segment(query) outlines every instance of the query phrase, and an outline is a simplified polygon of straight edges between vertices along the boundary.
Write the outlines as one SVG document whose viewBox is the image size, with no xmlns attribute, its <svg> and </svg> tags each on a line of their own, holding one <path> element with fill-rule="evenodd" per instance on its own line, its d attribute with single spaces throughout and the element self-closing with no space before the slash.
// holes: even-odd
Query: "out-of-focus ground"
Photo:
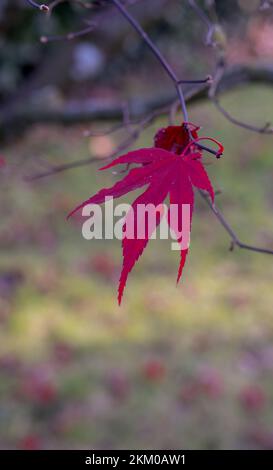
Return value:
<svg viewBox="0 0 273 470">
<path fill-rule="evenodd" d="M 46 168 L 47 162 L 57 164 L 83 158 L 106 146 L 106 153 L 113 144 L 112 137 L 99 141 L 82 138 L 82 129 L 33 127 L 19 140 L 2 150 L 9 165 L 0 174 L 1 191 L 0 322 L 0 448 L 46 449 L 55 448 L 117 449 L 126 448 L 183 448 L 188 449 L 273 448 L 273 320 L 272 257 L 241 250 L 229 251 L 229 238 L 202 200 L 197 196 L 192 232 L 191 248 L 181 285 L 175 285 L 179 254 L 170 250 L 170 241 L 151 241 L 129 279 L 122 306 L 117 307 L 116 290 L 121 262 L 120 241 L 86 241 L 82 238 L 80 217 L 66 222 L 67 212 L 103 185 L 110 185 L 115 177 L 110 172 L 98 173 L 96 164 L 54 175 L 36 182 L 25 182 L 24 177 Z M 251 133 L 232 126 L 207 103 L 190 109 L 190 120 L 203 126 L 203 133 L 219 139 L 225 146 L 225 157 L 218 161 L 206 156 L 207 168 L 216 189 L 223 191 L 217 197 L 217 203 L 241 238 L 245 242 L 273 248 L 273 191 L 272 138 Z M 222 101 L 237 117 L 259 124 L 273 120 L 272 89 L 249 87 L 226 96 Z M 161 121 L 140 139 L 138 146 L 150 145 L 155 127 L 167 124 Z"/>
</svg>

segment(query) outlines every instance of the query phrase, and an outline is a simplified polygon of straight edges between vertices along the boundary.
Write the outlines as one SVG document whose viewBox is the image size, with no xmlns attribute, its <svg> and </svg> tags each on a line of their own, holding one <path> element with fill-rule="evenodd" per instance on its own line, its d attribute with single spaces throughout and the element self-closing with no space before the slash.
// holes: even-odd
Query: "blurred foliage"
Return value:
<svg viewBox="0 0 273 470">
<path fill-rule="evenodd" d="M 117 306 L 115 293 L 121 261 L 120 241 L 84 241 L 81 235 L 81 218 L 68 222 L 64 219 L 69 210 L 101 186 L 110 184 L 113 178 L 112 172 L 97 173 L 95 166 L 74 170 L 32 183 L 25 182 L 22 178 L 48 165 L 84 158 L 97 147 L 96 139 L 83 140 L 81 128 L 70 129 L 35 127 L 27 133 L 22 141 L 2 150 L 9 164 L 2 170 L 0 203 L 2 214 L 0 273 L 0 372 L 0 448 L 36 449 L 41 448 L 163 448 L 213 449 L 234 448 L 273 448 L 273 349 L 273 322 L 272 257 L 236 250 L 230 253 L 228 237 L 206 206 L 197 198 L 190 253 L 181 285 L 175 286 L 178 253 L 170 250 L 169 241 L 153 241 L 130 276 L 122 307 Z M 250 243 L 272 247 L 273 224 L 270 215 L 273 204 L 272 181 L 272 138 L 246 132 L 231 125 L 208 104 L 189 109 L 191 120 L 205 127 L 206 133 L 220 139 L 226 147 L 225 156 L 219 161 L 206 157 L 207 168 L 216 188 L 222 190 L 216 201 L 242 239 Z M 225 97 L 224 105 L 240 118 L 258 123 L 273 117 L 271 89 L 250 87 Z M 149 145 L 159 121 L 152 130 L 143 135 L 139 145 Z M 99 145 L 111 145 L 111 136 Z"/>
</svg>

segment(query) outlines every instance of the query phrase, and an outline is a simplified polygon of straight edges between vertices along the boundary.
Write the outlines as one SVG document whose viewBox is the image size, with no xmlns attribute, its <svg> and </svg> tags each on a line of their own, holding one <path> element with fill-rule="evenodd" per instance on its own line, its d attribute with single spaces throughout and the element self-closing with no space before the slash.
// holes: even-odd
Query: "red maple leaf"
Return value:
<svg viewBox="0 0 273 470">
<path fill-rule="evenodd" d="M 160 222 L 162 217 L 160 211 L 156 213 L 153 224 L 149 223 L 147 228 L 144 220 L 145 233 L 143 237 L 128 237 L 126 229 L 131 217 L 135 215 L 138 205 L 142 204 L 145 208 L 149 203 L 156 207 L 160 206 L 169 194 L 170 204 L 176 204 L 180 208 L 186 204 L 190 206 L 190 224 L 192 217 L 194 202 L 193 186 L 208 192 L 214 203 L 214 190 L 202 162 L 202 153 L 197 143 L 201 140 L 210 140 L 218 145 L 217 158 L 221 155 L 224 149 L 222 145 L 214 139 L 207 137 L 199 137 L 197 132 L 199 128 L 189 123 L 184 123 L 180 126 L 170 126 L 158 131 L 154 139 L 154 147 L 141 149 L 130 152 L 117 158 L 109 164 L 101 168 L 101 170 L 107 169 L 120 164 L 141 164 L 141 166 L 133 169 L 120 181 L 115 184 L 110 188 L 104 188 L 74 209 L 68 217 L 88 204 L 99 204 L 105 201 L 105 198 L 110 196 L 116 198 L 143 186 L 148 185 L 147 189 L 135 200 L 126 216 L 123 228 L 124 234 L 122 243 L 123 251 L 123 262 L 118 291 L 118 302 L 121 303 L 123 293 L 129 273 L 132 269 L 145 248 L 152 234 Z M 177 233 L 177 239 L 181 244 L 182 223 L 182 216 L 183 212 L 179 210 L 176 222 L 174 227 L 169 210 L 168 219 L 169 226 Z M 189 248 L 182 248 L 177 279 L 177 283 L 181 276 Z M 138 233 L 136 225 L 137 217 L 133 217 L 134 234 Z"/>
</svg>

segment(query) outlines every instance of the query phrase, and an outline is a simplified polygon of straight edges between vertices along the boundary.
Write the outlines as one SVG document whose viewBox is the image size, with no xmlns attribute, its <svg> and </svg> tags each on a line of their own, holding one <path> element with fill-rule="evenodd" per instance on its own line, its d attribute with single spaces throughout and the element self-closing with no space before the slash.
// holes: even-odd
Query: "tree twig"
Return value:
<svg viewBox="0 0 273 470">
<path fill-rule="evenodd" d="M 40 10 L 41 11 L 45 12 L 49 12 L 49 6 L 45 4 L 39 4 L 33 0 L 26 0 L 27 3 L 33 7 Z"/>
<path fill-rule="evenodd" d="M 269 122 L 265 123 L 264 125 L 260 127 L 247 123 L 236 118 L 229 113 L 221 104 L 219 100 L 218 93 L 219 85 L 225 72 L 225 63 L 220 62 L 217 68 L 216 73 L 214 77 L 214 80 L 209 90 L 209 97 L 212 102 L 219 112 L 230 122 L 235 125 L 244 129 L 262 134 L 273 134 L 273 128 Z"/>
<path fill-rule="evenodd" d="M 206 202 L 220 223 L 224 228 L 226 232 L 230 235 L 231 239 L 231 245 L 230 250 L 232 251 L 234 248 L 236 246 L 240 248 L 260 253 L 273 255 L 273 250 L 265 248 L 258 247 L 251 245 L 245 243 L 240 240 L 224 216 L 218 208 L 210 202 L 208 195 L 202 190 L 197 190 L 201 196 Z"/>
<path fill-rule="evenodd" d="M 133 130 L 134 129 L 129 128 L 129 136 L 124 139 L 118 146 L 106 159 L 106 161 L 110 161 L 118 156 L 123 151 L 127 150 L 139 137 L 143 130 L 150 126 L 159 115 L 164 113 L 164 109 L 155 111 L 140 121 L 137 128 Z M 88 157 L 90 158 L 75 161 L 55 166 L 45 172 L 41 172 L 25 177 L 25 181 L 33 181 L 50 176 L 54 174 L 66 171 L 72 169 L 80 167 L 103 160 L 101 158 L 95 157 Z M 168 111 L 168 107 L 165 110 L 166 114 Z"/>
<path fill-rule="evenodd" d="M 43 36 L 40 37 L 40 41 L 45 44 L 46 43 L 56 41 L 68 40 L 72 40 L 78 37 L 80 37 L 88 34 L 96 29 L 97 25 L 96 23 L 91 23 L 90 25 L 80 30 L 68 33 L 63 35 Z"/>
<path fill-rule="evenodd" d="M 132 26 L 135 29 L 157 58 L 173 82 L 175 86 L 179 99 L 184 117 L 185 122 L 189 121 L 186 103 L 183 91 L 181 86 L 181 82 L 172 68 L 148 35 L 137 21 L 128 11 L 122 4 L 119 0 L 111 0 L 112 2 Z"/>
</svg>

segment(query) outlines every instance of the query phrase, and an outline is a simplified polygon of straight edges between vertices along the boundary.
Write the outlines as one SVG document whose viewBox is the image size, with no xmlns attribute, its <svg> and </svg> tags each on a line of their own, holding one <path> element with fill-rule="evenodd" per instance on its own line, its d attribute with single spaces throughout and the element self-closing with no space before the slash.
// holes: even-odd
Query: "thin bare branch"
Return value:
<svg viewBox="0 0 273 470">
<path fill-rule="evenodd" d="M 209 30 L 210 30 L 212 26 L 212 21 L 211 23 L 210 19 L 203 10 L 198 4 L 195 0 L 188 0 L 188 2 L 191 7 L 200 18 L 206 25 L 208 29 Z"/>
<path fill-rule="evenodd" d="M 215 32 L 215 31 L 218 27 L 217 22 L 212 21 L 209 17 L 198 4 L 195 0 L 188 0 L 188 3 L 193 10 L 194 10 L 197 15 L 205 24 L 207 28 L 206 39 L 205 43 L 209 46 L 214 46 L 213 36 Z M 217 21 L 216 17 L 214 21 Z"/>
<path fill-rule="evenodd" d="M 273 250 L 269 249 L 246 244 L 240 240 L 224 216 L 216 206 L 212 204 L 207 193 L 201 190 L 197 190 L 201 196 L 206 202 L 220 223 L 224 228 L 226 232 L 230 235 L 231 239 L 231 243 L 230 250 L 232 251 L 236 246 L 240 248 L 260 253 L 273 255 Z"/>
<path fill-rule="evenodd" d="M 44 36 L 40 36 L 40 41 L 43 43 L 66 40 L 72 40 L 78 37 L 80 37 L 89 34 L 91 31 L 92 33 L 97 26 L 97 24 L 95 23 L 91 23 L 90 25 L 78 31 L 72 32 L 70 32 L 64 35 Z"/>
<path fill-rule="evenodd" d="M 38 180 L 67 170 L 76 168 L 80 167 L 101 161 L 101 159 L 96 157 L 89 157 L 91 158 L 81 159 L 83 160 L 74 161 L 70 163 L 58 165 L 51 167 L 49 170 L 33 174 L 34 175 L 27 176 L 23 179 L 28 182 Z"/>
<path fill-rule="evenodd" d="M 222 105 L 219 100 L 218 94 L 219 84 L 220 84 L 225 72 L 225 64 L 221 62 L 217 68 L 216 73 L 214 77 L 214 80 L 209 90 L 209 97 L 212 102 L 219 112 L 231 123 L 244 129 L 262 134 L 273 134 L 273 128 L 270 122 L 265 123 L 264 125 L 260 127 L 247 123 L 236 118 L 229 112 Z"/>
<path fill-rule="evenodd" d="M 163 56 L 159 50 L 148 35 L 137 21 L 128 11 L 122 4 L 119 0 L 112 0 L 112 2 L 118 9 L 121 13 L 138 33 L 154 54 L 157 58 L 168 75 L 173 82 L 177 91 L 182 110 L 184 117 L 185 122 L 189 121 L 186 103 L 183 91 L 181 86 L 181 82 L 178 78 L 176 74 L 170 65 Z"/>
<path fill-rule="evenodd" d="M 45 4 L 39 4 L 33 0 L 26 0 L 27 3 L 33 7 L 40 10 L 41 11 L 46 13 L 49 12 L 49 6 Z"/>
<path fill-rule="evenodd" d="M 90 9 L 93 7 L 92 3 L 88 3 L 83 1 L 84 0 L 54 0 L 50 3 L 49 8 L 50 13 L 60 4 L 67 2 L 72 3 L 76 3 L 81 6 L 81 7 L 86 9 Z"/>
<path fill-rule="evenodd" d="M 181 84 L 196 84 L 209 83 L 209 84 L 213 82 L 213 77 L 210 75 L 208 75 L 205 79 L 187 80 L 178 80 L 178 83 Z"/>
<path fill-rule="evenodd" d="M 150 126 L 159 115 L 164 112 L 164 109 L 155 111 L 148 116 L 147 116 L 139 122 L 139 126 L 133 130 L 131 129 L 128 137 L 124 140 L 118 146 L 113 153 L 110 154 L 107 158 L 103 160 L 109 161 L 117 157 L 123 151 L 127 150 L 139 137 L 143 130 Z M 25 181 L 33 181 L 53 175 L 57 173 L 63 172 L 72 169 L 84 166 L 101 161 L 102 159 L 97 157 L 91 157 L 89 158 L 75 161 L 53 167 L 49 170 L 25 177 Z M 169 108 L 165 108 L 165 112 L 167 112 Z"/>
</svg>

